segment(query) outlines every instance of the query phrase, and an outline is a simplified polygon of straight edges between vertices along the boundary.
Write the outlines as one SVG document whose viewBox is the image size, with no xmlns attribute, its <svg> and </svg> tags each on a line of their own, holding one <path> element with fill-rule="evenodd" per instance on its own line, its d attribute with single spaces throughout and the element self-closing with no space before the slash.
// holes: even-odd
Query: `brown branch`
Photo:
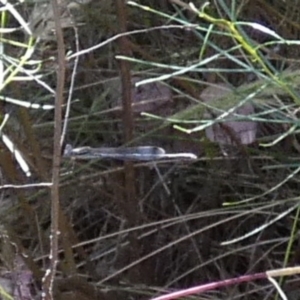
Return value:
<svg viewBox="0 0 300 300">
<path fill-rule="evenodd" d="M 138 208 L 138 200 L 137 200 L 135 184 L 136 180 L 134 166 L 132 162 L 125 162 L 124 166 L 125 176 L 125 188 L 124 195 L 121 199 L 120 204 L 120 208 L 123 213 L 128 227 L 133 227 L 140 223 L 140 214 Z M 133 119 L 131 92 L 132 88 L 130 70 L 130 64 L 122 59 L 119 63 L 120 65 L 120 73 L 122 84 L 123 123 L 124 131 L 124 142 L 127 143 L 133 139 L 134 131 L 134 117 Z M 124 34 L 127 30 L 127 8 L 125 0 L 116 0 L 117 16 L 119 27 L 119 32 Z M 134 233 L 129 235 L 130 245 L 128 251 L 125 255 L 127 260 L 122 262 L 126 264 L 137 259 L 141 252 L 141 246 Z M 130 56 L 131 54 L 130 46 L 128 42 L 128 38 L 124 35 L 118 40 L 119 44 L 120 54 L 126 56 Z M 137 269 L 131 272 L 128 276 L 134 281 L 141 280 L 141 271 Z"/>
<path fill-rule="evenodd" d="M 50 247 L 50 265 L 43 279 L 43 299 L 48 300 L 53 300 L 53 283 L 56 271 L 58 260 L 58 250 L 59 228 L 59 213 L 60 209 L 59 194 L 59 176 L 61 157 L 61 143 L 60 145 L 62 122 L 62 115 L 63 97 L 65 78 L 65 48 L 60 19 L 60 10 L 57 0 L 51 0 L 54 15 L 55 31 L 57 39 L 58 55 L 57 85 L 56 90 L 55 105 L 54 128 L 54 137 L 53 158 L 52 175 L 51 202 L 51 224 Z"/>
<path fill-rule="evenodd" d="M 131 82 L 130 67 L 128 62 L 122 60 L 119 62 L 120 68 L 120 73 L 122 84 L 122 93 L 123 115 L 124 138 L 124 142 L 127 143 L 132 140 L 133 136 L 134 126 L 134 122 L 132 109 L 131 88 Z M 133 226 L 137 219 L 137 205 L 136 201 L 135 180 L 135 174 L 132 161 L 125 164 L 125 196 L 123 200 L 123 205 L 122 210 L 125 214 L 129 226 Z M 127 28 L 126 29 L 127 16 L 126 12 L 127 10 L 126 5 L 124 0 L 116 0 L 117 13 L 119 28 L 119 32 L 126 32 Z M 131 52 L 127 42 L 127 37 L 123 36 L 119 38 L 119 45 L 120 53 L 126 56 L 130 56 Z"/>
</svg>

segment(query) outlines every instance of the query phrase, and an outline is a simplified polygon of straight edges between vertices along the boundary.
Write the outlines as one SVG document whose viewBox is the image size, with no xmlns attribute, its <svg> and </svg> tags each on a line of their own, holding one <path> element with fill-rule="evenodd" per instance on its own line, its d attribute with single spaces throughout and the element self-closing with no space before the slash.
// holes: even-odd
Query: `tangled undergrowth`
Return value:
<svg viewBox="0 0 300 300">
<path fill-rule="evenodd" d="M 215 1 L 208 5 L 196 0 L 192 5 L 178 0 L 127 2 L 126 15 L 114 1 L 91 1 L 79 3 L 59 2 L 66 52 L 65 100 L 70 100 L 70 113 L 63 119 L 67 126 L 65 142 L 74 146 L 109 147 L 150 145 L 164 148 L 169 153 L 192 153 L 198 156 L 196 161 L 168 160 L 128 162 L 113 160 L 62 160 L 60 172 L 59 259 L 54 284 L 54 299 L 149 299 L 168 292 L 193 286 L 299 264 L 298 224 L 299 206 L 299 157 L 298 118 L 300 73 L 299 68 L 299 10 L 296 1 L 234 1 Z M 3 2 L 1 14 L 1 89 L 2 145 L 0 154 L 1 176 L 1 297 L 5 299 L 41 299 L 42 279 L 49 265 L 50 205 L 49 182 L 51 178 L 57 58 L 57 43 L 54 33 L 53 12 L 49 3 Z M 185 299 L 272 299 L 282 297 L 278 290 L 286 294 L 287 299 L 297 299 L 299 278 L 295 275 L 278 279 L 278 288 L 268 280 L 253 281 L 214 290 Z M 126 108 L 125 93 L 131 96 L 131 110 Z M 130 70 L 130 76 L 123 70 L 124 62 Z M 122 26 L 124 19 L 127 27 L 125 36 Z"/>
</svg>

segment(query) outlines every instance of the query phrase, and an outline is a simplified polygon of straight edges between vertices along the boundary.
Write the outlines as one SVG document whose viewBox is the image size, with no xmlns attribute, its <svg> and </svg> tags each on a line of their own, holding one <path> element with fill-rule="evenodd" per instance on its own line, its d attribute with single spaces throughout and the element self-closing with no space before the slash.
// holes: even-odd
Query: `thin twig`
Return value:
<svg viewBox="0 0 300 300">
<path fill-rule="evenodd" d="M 54 14 L 55 30 L 57 41 L 58 63 L 57 78 L 57 82 L 55 102 L 54 131 L 53 163 L 52 170 L 52 182 L 53 184 L 51 190 L 51 224 L 50 247 L 50 265 L 43 279 L 43 300 L 53 300 L 53 282 L 55 277 L 58 260 L 58 250 L 59 228 L 59 212 L 60 208 L 59 195 L 59 176 L 61 157 L 61 146 L 60 142 L 61 138 L 63 97 L 65 77 L 65 48 L 60 18 L 60 13 L 57 0 L 52 0 L 51 2 Z"/>
<path fill-rule="evenodd" d="M 1 185 L 0 188 L 0 190 L 5 189 L 26 189 L 33 188 L 48 187 L 52 186 L 52 182 L 40 182 L 42 183 L 30 184 L 24 184 L 20 185 L 10 184 Z"/>
<path fill-rule="evenodd" d="M 75 57 L 74 66 L 71 77 L 71 81 L 70 85 L 66 107 L 64 118 L 64 122 L 62 132 L 60 143 L 62 145 L 63 145 L 65 137 L 67 130 L 68 121 L 70 113 L 71 103 L 72 98 L 74 89 L 75 81 L 75 77 L 76 77 L 79 60 L 79 56 Z M 76 48 L 76 52 L 79 52 L 79 39 L 77 27 L 74 26 L 75 44 Z"/>
<path fill-rule="evenodd" d="M 136 183 L 134 164 L 130 161 L 124 163 L 125 187 L 123 194 L 123 198 L 120 202 L 120 208 L 124 213 L 124 217 L 128 226 L 131 227 L 139 223 L 140 215 L 138 209 L 138 202 L 136 192 L 135 181 Z M 134 122 L 132 108 L 131 79 L 129 62 L 123 60 L 119 61 L 120 70 L 120 74 L 122 82 L 122 93 L 123 115 L 124 139 L 125 144 L 132 141 L 134 132 Z M 125 0 L 116 0 L 117 17 L 119 26 L 119 31 L 124 34 L 127 30 L 127 26 L 128 20 L 126 2 Z M 129 236 L 130 244 L 129 255 L 128 260 L 135 261 L 139 255 L 141 250 L 141 246 L 137 240 L 135 232 Z M 127 42 L 127 37 L 123 36 L 119 38 L 119 47 L 121 55 L 130 56 L 131 52 L 130 48 Z M 139 271 L 137 269 L 137 273 L 133 272 L 128 276 L 135 280 L 140 277 Z"/>
</svg>

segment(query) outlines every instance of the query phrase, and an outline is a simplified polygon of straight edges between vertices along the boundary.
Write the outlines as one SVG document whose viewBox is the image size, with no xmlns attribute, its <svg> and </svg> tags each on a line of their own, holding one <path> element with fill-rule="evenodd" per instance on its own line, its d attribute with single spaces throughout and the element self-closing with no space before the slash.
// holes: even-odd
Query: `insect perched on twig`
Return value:
<svg viewBox="0 0 300 300">
<path fill-rule="evenodd" d="M 67 144 L 64 150 L 63 157 L 68 158 L 81 159 L 85 160 L 94 159 L 111 159 L 127 161 L 154 161 L 164 159 L 189 160 L 193 160 L 197 159 L 197 156 L 191 153 L 168 153 L 162 148 L 154 146 L 148 146 L 126 147 L 98 147 L 100 148 L 84 147 L 74 148 L 69 144 Z"/>
</svg>

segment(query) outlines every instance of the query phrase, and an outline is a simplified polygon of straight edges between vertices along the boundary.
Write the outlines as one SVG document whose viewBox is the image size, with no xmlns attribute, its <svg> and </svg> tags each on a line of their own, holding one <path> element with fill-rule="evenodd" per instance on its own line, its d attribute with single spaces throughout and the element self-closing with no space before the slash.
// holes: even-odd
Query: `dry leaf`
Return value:
<svg viewBox="0 0 300 300">
<path fill-rule="evenodd" d="M 256 138 L 257 126 L 257 122 L 247 121 L 230 121 L 230 119 L 238 117 L 237 115 L 248 116 L 254 113 L 254 106 L 250 103 L 246 103 L 224 118 L 229 121 L 227 121 L 220 123 L 216 123 L 205 130 L 207 138 L 212 141 L 224 145 L 236 145 L 237 142 L 245 145 L 250 144 L 254 142 Z M 207 87 L 201 94 L 200 96 L 203 101 L 208 102 L 214 99 L 220 98 L 225 96 L 232 90 L 226 85 L 221 83 L 217 85 Z M 205 114 L 210 118 L 212 117 L 212 113 L 208 112 Z M 221 114 L 219 113 L 214 116 L 218 116 Z"/>
<path fill-rule="evenodd" d="M 159 108 L 172 100 L 172 94 L 170 88 L 163 84 L 159 82 L 149 83 L 135 88 L 135 83 L 142 80 L 143 78 L 136 76 L 132 76 L 132 91 L 131 89 L 132 96 L 132 104 L 134 113 L 149 112 L 155 112 Z M 114 105 L 121 108 L 122 104 L 121 87 L 121 83 L 119 78 L 109 82 L 109 83 L 105 86 L 109 88 L 109 94 L 113 100 L 115 99 Z"/>
</svg>

